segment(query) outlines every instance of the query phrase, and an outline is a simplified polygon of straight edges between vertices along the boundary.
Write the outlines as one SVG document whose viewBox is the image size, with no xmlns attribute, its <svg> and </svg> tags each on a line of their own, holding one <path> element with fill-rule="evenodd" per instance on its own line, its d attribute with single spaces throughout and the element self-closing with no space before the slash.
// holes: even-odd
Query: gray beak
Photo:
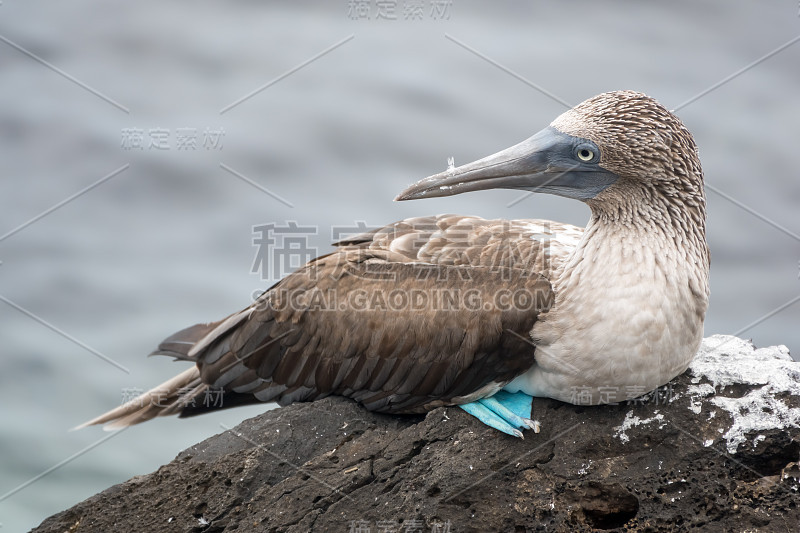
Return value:
<svg viewBox="0 0 800 533">
<path fill-rule="evenodd" d="M 596 144 L 588 140 L 565 134 L 549 126 L 523 142 L 484 158 L 423 179 L 407 188 L 396 197 L 395 201 L 449 196 L 473 191 L 499 188 L 524 190 L 549 193 L 581 200 L 591 199 L 616 181 L 617 176 L 599 166 L 600 151 Z"/>
</svg>

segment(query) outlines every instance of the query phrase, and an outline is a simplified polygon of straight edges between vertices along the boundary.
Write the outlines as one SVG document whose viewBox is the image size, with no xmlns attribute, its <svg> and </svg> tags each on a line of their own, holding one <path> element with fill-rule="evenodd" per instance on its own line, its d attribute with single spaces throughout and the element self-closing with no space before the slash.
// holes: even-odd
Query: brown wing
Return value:
<svg viewBox="0 0 800 533">
<path fill-rule="evenodd" d="M 276 401 L 282 404 L 311 400 L 334 394 L 353 398 L 371 410 L 395 413 L 420 413 L 439 406 L 463 403 L 490 394 L 534 364 L 534 348 L 527 339 L 538 314 L 552 306 L 553 296 L 549 280 L 540 274 L 560 265 L 561 248 L 553 249 L 553 240 L 537 221 L 487 221 L 479 218 L 445 215 L 405 220 L 341 242 L 338 251 L 310 262 L 266 291 L 252 306 L 219 322 L 188 328 L 163 341 L 158 352 L 197 362 L 197 372 L 185 372 L 179 384 L 193 400 L 209 389 L 224 389 L 223 407 L 253 401 Z M 116 421 L 116 425 L 127 425 L 168 413 L 194 414 L 209 409 L 182 401 L 173 379 L 159 389 L 161 405 L 146 411 L 120 408 L 89 423 Z"/>
<path fill-rule="evenodd" d="M 362 402 L 368 409 L 387 412 L 423 412 L 440 405 L 469 401 L 469 396 L 494 383 L 503 385 L 532 366 L 535 352 L 527 338 L 539 312 L 548 307 L 552 300 L 549 281 L 538 275 L 530 275 L 520 269 L 492 269 L 389 262 L 370 251 L 359 250 L 329 255 L 289 276 L 262 296 L 245 320 L 196 356 L 202 382 L 236 392 L 253 394 L 258 400 L 286 403 L 316 399 L 331 394 L 346 396 Z"/>
</svg>

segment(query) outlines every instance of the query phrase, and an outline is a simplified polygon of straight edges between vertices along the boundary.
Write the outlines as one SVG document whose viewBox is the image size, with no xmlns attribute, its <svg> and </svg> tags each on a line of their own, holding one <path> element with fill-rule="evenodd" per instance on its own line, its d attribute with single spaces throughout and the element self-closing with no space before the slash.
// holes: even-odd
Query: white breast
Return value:
<svg viewBox="0 0 800 533">
<path fill-rule="evenodd" d="M 556 299 L 554 309 L 539 319 L 531 333 L 536 346 L 536 366 L 507 385 L 505 389 L 514 392 L 520 390 L 530 395 L 549 397 L 576 404 L 594 404 L 624 401 L 648 392 L 667 382 L 684 371 L 696 352 L 702 339 L 702 325 L 707 303 L 707 270 L 672 240 L 654 233 L 648 234 L 623 228 L 609 228 L 591 224 L 555 283 Z"/>
</svg>

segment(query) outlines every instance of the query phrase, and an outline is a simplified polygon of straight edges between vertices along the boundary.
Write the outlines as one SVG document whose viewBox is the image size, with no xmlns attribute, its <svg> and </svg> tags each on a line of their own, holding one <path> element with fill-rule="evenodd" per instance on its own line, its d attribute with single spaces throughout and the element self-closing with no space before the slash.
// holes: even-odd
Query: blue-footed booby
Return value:
<svg viewBox="0 0 800 533">
<path fill-rule="evenodd" d="M 396 200 L 439 197 L 495 188 L 542 192 L 580 200 L 588 205 L 592 213 L 586 228 L 542 220 L 486 220 L 472 216 L 443 215 L 406 219 L 342 241 L 333 253 L 316 258 L 263 293 L 252 305 L 219 321 L 186 328 L 163 341 L 156 352 L 194 363 L 192 367 L 165 383 L 87 423 L 123 427 L 163 415 L 189 416 L 222 407 L 274 400 L 282 405 L 336 395 L 352 398 L 370 410 L 388 413 L 422 413 L 441 406 L 459 406 L 494 428 L 520 437 L 524 428 L 539 429 L 531 417 L 531 397 L 547 397 L 576 404 L 591 405 L 630 400 L 667 383 L 686 369 L 701 343 L 709 293 L 703 176 L 694 140 L 681 121 L 651 97 L 632 91 L 615 91 L 593 97 L 558 116 L 548 127 L 517 145 L 477 161 L 423 179 L 403 191 Z M 224 391 L 222 406 L 200 403 L 207 391 Z"/>
</svg>

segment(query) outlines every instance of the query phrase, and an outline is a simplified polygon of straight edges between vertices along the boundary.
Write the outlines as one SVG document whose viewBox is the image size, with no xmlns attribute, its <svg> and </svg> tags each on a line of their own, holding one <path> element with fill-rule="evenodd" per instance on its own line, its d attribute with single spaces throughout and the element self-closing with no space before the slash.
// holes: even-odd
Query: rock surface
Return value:
<svg viewBox="0 0 800 533">
<path fill-rule="evenodd" d="M 714 336 L 706 339 L 691 369 L 667 386 L 629 404 L 585 408 L 540 398 L 534 401 L 534 413 L 543 430 L 520 441 L 486 427 L 457 408 L 440 408 L 422 417 L 385 416 L 368 412 L 349 400 L 334 398 L 272 410 L 184 451 L 175 460 L 151 474 L 134 477 L 44 521 L 35 532 L 189 531 L 194 532 L 388 532 L 591 531 L 799 531 L 800 519 L 800 364 L 792 361 L 785 346 L 759 349 L 735 337 Z"/>
</svg>

